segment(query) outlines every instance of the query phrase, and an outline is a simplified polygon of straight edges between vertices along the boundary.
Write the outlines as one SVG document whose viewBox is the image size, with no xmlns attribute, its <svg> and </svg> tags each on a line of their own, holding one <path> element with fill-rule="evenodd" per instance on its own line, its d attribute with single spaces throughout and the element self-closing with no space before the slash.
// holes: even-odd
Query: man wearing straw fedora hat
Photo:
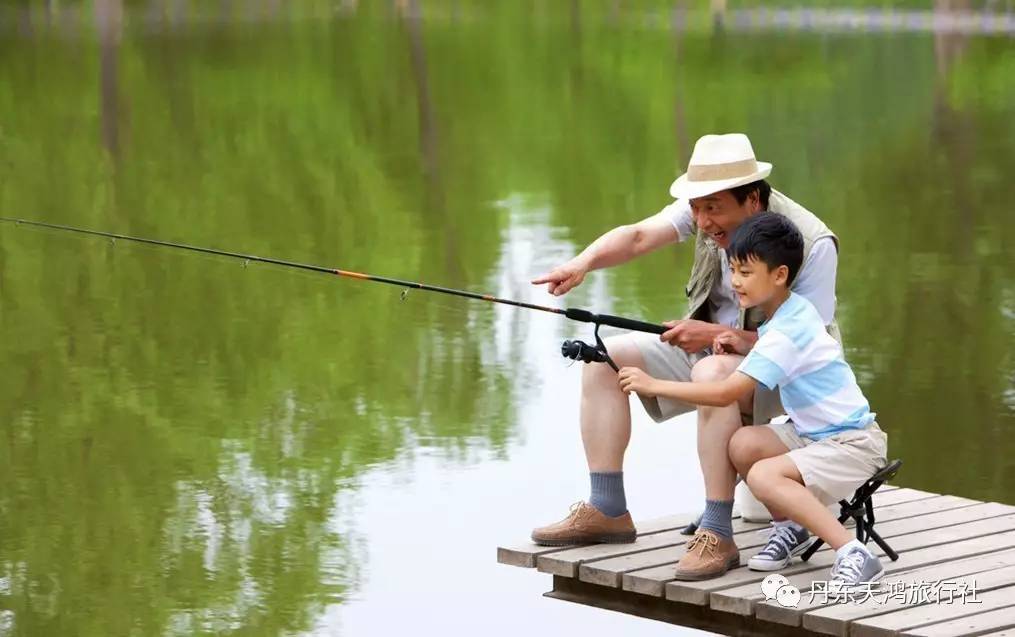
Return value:
<svg viewBox="0 0 1015 637">
<path fill-rule="evenodd" d="M 750 140 L 743 134 L 705 135 L 696 142 L 687 170 L 669 188 L 675 201 L 652 217 L 608 231 L 570 261 L 533 280 L 533 284 L 547 284 L 550 293 L 559 296 L 579 285 L 589 271 L 615 266 L 662 247 L 694 237 L 694 261 L 685 291 L 690 307 L 685 319 L 665 322 L 670 329 L 660 336 L 632 333 L 607 338 L 607 347 L 618 366 L 639 367 L 658 379 L 704 382 L 723 379 L 735 370 L 744 357 L 731 355 L 711 355 L 711 345 L 718 334 L 734 330 L 751 344 L 757 340 L 757 328 L 763 319 L 757 308 L 742 311 L 732 288 L 725 250 L 734 231 L 750 216 L 766 210 L 788 217 L 804 237 L 804 261 L 791 289 L 814 304 L 832 335 L 839 337 L 834 318 L 838 239 L 819 218 L 766 183 L 773 165 L 756 160 Z M 633 542 L 637 533 L 627 508 L 623 484 L 623 460 L 631 429 L 630 404 L 613 371 L 605 365 L 586 365 L 583 369 L 581 405 L 581 431 L 591 478 L 591 498 L 574 506 L 565 520 L 533 530 L 533 541 L 549 546 L 597 542 Z M 690 411 L 697 410 L 698 453 L 705 485 L 706 505 L 693 539 L 676 569 L 678 579 L 705 579 L 723 574 L 740 556 L 732 540 L 731 517 L 735 490 L 743 508 L 751 499 L 746 488 L 736 489 L 738 475 L 729 458 L 728 445 L 733 434 L 744 424 L 767 421 L 783 412 L 777 395 L 759 388 L 752 397 L 725 407 L 697 407 L 659 397 L 638 396 L 647 412 L 657 423 Z M 786 553 L 786 559 L 807 547 L 786 544 L 787 533 L 772 533 L 783 544 L 762 550 Z M 778 520 L 777 524 L 795 527 L 793 522 Z"/>
</svg>

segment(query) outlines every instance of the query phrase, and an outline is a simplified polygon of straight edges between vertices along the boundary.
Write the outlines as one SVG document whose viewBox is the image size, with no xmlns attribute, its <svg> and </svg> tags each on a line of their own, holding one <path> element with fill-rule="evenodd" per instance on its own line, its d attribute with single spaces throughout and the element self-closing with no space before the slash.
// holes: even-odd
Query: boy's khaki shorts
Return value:
<svg viewBox="0 0 1015 637">
<path fill-rule="evenodd" d="M 814 440 L 800 436 L 791 421 L 768 423 L 762 426 L 770 428 L 789 449 L 788 456 L 798 468 L 806 486 L 823 504 L 828 505 L 843 499 L 848 500 L 859 486 L 865 482 L 878 470 L 887 464 L 887 434 L 880 429 L 876 422 L 864 429 L 845 431 L 820 440 Z"/>
</svg>

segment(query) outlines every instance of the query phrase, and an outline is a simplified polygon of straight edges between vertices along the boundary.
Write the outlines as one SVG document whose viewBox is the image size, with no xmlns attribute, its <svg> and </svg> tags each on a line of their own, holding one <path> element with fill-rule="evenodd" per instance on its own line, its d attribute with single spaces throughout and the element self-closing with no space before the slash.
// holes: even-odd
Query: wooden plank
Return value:
<svg viewBox="0 0 1015 637">
<path fill-rule="evenodd" d="M 538 556 L 564 551 L 575 547 L 550 547 L 538 545 L 530 541 L 511 546 L 497 548 L 497 561 L 502 564 L 527 568 L 535 568 Z M 664 516 L 637 523 L 638 537 L 647 536 L 657 533 L 682 528 L 696 519 L 697 514 L 684 513 L 677 515 Z"/>
<path fill-rule="evenodd" d="M 1015 507 L 996 503 L 984 503 L 969 506 L 932 512 L 917 516 L 894 519 L 883 519 L 879 517 L 875 525 L 875 530 L 884 538 L 900 536 L 932 529 L 967 523 L 972 521 L 1015 514 Z"/>
<path fill-rule="evenodd" d="M 663 552 L 672 555 L 674 547 L 682 547 L 690 538 L 676 530 L 657 533 L 646 537 L 639 537 L 635 543 L 627 544 L 601 544 L 578 547 L 537 557 L 536 563 L 538 571 L 569 577 L 577 577 L 579 567 L 586 562 L 611 558 L 623 555 L 638 554 L 650 551 Z M 749 523 L 739 518 L 733 520 L 733 533 L 755 532 L 770 525 L 767 524 Z"/>
<path fill-rule="evenodd" d="M 803 613 L 802 622 L 804 627 L 816 632 L 846 637 L 849 622 L 858 619 L 888 612 L 897 606 L 897 600 L 888 600 L 876 606 L 868 604 L 820 604 L 818 599 L 811 603 L 801 599 L 799 611 Z M 946 579 L 1015 565 L 1015 549 L 1010 549 L 925 567 L 884 578 L 880 586 L 886 589 L 901 582 L 928 581 Z"/>
<path fill-rule="evenodd" d="M 1015 587 L 1007 587 L 976 594 L 979 603 L 971 604 L 927 604 L 904 610 L 853 622 L 850 627 L 850 637 L 894 637 L 909 629 L 956 618 L 1008 607 L 1015 605 Z"/>
<path fill-rule="evenodd" d="M 665 567 L 656 567 L 650 569 L 628 573 L 624 580 L 625 588 L 645 594 L 665 594 L 669 599 L 697 604 L 707 604 L 709 592 L 753 582 L 760 582 L 767 574 L 740 568 L 734 570 L 720 578 L 698 582 L 678 582 L 673 580 L 671 568 L 668 573 Z M 886 522 L 932 512 L 955 509 L 975 505 L 976 501 L 954 496 L 939 496 L 884 507 L 876 512 L 878 520 Z M 831 561 L 815 565 L 819 558 L 827 549 L 817 551 L 808 563 L 797 563 L 789 567 L 784 574 L 808 571 L 830 565 Z M 741 566 L 745 566 L 750 555 L 741 554 Z M 875 527 L 881 529 L 880 523 Z"/>
<path fill-rule="evenodd" d="M 976 538 L 1012 529 L 1015 524 L 1015 515 L 1011 515 L 900 536 L 891 542 L 899 553 L 907 551 L 905 561 L 901 557 L 898 562 L 883 560 L 885 573 L 894 573 L 941 562 L 938 545 Z M 714 609 L 746 615 L 754 614 L 756 606 L 765 600 L 759 589 L 762 577 L 755 582 L 737 587 L 712 592 L 708 601 Z M 758 609 L 759 618 L 786 625 L 800 625 L 802 609 L 771 604 L 774 608 Z M 790 569 L 783 570 L 782 574 L 803 593 L 811 590 L 814 581 L 828 581 L 830 573 L 823 568 L 816 572 L 812 570 L 791 575 Z M 835 556 L 833 551 L 821 554 L 820 562 L 830 568 Z M 877 547 L 876 554 L 883 557 L 884 553 Z M 811 563 L 818 559 L 819 552 L 812 558 Z"/>
<path fill-rule="evenodd" d="M 960 635 L 970 635 L 975 634 L 979 637 L 1015 637 L 1015 623 L 1003 630 L 993 633 L 986 633 L 980 634 L 974 633 L 970 633 L 968 629 L 961 625 L 965 620 L 954 621 L 961 626 L 956 626 L 954 631 L 938 633 L 919 633 L 915 632 L 905 633 L 907 635 L 926 635 L 936 637 L 957 637 Z M 976 622 L 975 626 L 982 624 L 1008 624 L 1008 619 L 1011 609 L 1002 609 L 997 611 L 993 611 L 975 616 L 976 620 L 985 620 L 982 622 Z M 952 622 L 946 622 L 942 624 L 935 624 L 935 626 L 945 626 Z M 928 626 L 928 630 L 932 627 Z M 974 618 L 967 618 L 971 620 Z M 919 628 L 917 630 L 924 630 Z"/>
<path fill-rule="evenodd" d="M 911 569 L 1008 549 L 1015 548 L 1015 531 L 999 532 L 995 531 L 985 535 L 963 539 L 959 532 L 965 527 L 978 527 L 976 531 L 984 531 L 984 526 L 999 519 L 989 520 L 936 530 L 928 533 L 940 533 L 950 531 L 949 535 L 942 535 L 933 541 L 934 545 L 908 550 L 906 559 L 885 564 L 886 572 L 895 573 Z M 786 609 L 770 602 L 763 602 L 755 606 L 755 615 L 762 620 L 792 626 L 801 624 L 801 613 L 792 608 Z M 826 566 L 830 566 L 833 559 L 830 554 L 822 559 Z M 819 609 L 813 613 L 827 612 L 832 609 Z M 1006 520 L 1009 530 L 1013 522 Z M 914 534 L 905 538 L 911 538 L 922 534 Z M 846 607 L 853 608 L 853 604 Z"/>
<path fill-rule="evenodd" d="M 884 506 L 934 497 L 940 496 L 941 494 L 919 490 L 906 488 L 894 489 L 887 489 L 887 487 L 882 487 L 872 496 L 875 506 Z"/>
</svg>

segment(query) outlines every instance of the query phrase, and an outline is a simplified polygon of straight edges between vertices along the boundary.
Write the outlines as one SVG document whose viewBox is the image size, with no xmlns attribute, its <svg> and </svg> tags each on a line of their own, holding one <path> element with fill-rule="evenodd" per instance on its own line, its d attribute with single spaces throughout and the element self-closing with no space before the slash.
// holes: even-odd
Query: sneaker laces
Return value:
<svg viewBox="0 0 1015 637">
<path fill-rule="evenodd" d="M 770 555 L 775 555 L 775 549 L 781 549 L 788 555 L 798 543 L 798 539 L 795 533 L 786 525 L 778 525 L 773 524 L 774 528 L 767 530 L 769 536 L 767 544 L 761 552 Z"/>
<path fill-rule="evenodd" d="M 709 552 L 710 556 L 715 557 L 716 551 L 719 541 L 717 537 L 710 533 L 701 532 L 694 535 L 692 539 L 688 541 L 686 545 L 688 554 L 692 553 L 694 550 L 698 550 L 699 557 L 704 557 L 705 550 Z"/>
<path fill-rule="evenodd" d="M 769 526 L 757 530 L 756 533 L 757 535 L 766 540 L 774 533 L 779 526 L 783 526 L 781 523 L 773 520 L 769 522 Z"/>
<path fill-rule="evenodd" d="M 860 579 L 865 558 L 864 552 L 858 549 L 854 549 L 836 562 L 833 569 L 832 578 L 834 582 L 851 584 L 856 582 Z"/>
</svg>

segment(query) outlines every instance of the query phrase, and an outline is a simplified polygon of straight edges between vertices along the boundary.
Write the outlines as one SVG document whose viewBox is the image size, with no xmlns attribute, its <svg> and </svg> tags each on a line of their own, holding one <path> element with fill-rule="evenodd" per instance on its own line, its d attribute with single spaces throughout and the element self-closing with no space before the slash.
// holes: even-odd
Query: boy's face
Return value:
<svg viewBox="0 0 1015 637">
<path fill-rule="evenodd" d="M 788 267 L 783 264 L 771 270 L 765 262 L 750 256 L 745 262 L 733 258 L 730 263 L 731 271 L 731 284 L 738 297 L 739 303 L 742 308 L 747 308 L 761 305 L 769 301 L 779 290 L 785 290 L 788 279 Z"/>
<path fill-rule="evenodd" d="M 761 209 L 758 197 L 757 191 L 752 191 L 741 205 L 729 190 L 689 200 L 693 218 L 699 230 L 707 234 L 723 249 L 729 246 L 731 236 L 736 229 L 750 216 Z"/>
</svg>

